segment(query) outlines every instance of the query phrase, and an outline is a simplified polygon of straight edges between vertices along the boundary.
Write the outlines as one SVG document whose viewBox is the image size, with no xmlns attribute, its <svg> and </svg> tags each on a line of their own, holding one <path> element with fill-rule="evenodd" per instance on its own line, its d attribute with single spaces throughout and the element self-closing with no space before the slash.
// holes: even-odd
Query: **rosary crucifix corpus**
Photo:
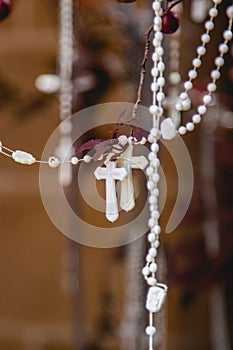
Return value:
<svg viewBox="0 0 233 350">
<path fill-rule="evenodd" d="M 233 5 L 227 6 L 226 15 L 228 19 L 228 26 L 223 33 L 223 39 L 218 48 L 218 55 L 214 58 L 215 67 L 210 74 L 210 81 L 207 86 L 201 102 L 191 120 L 184 125 L 180 125 L 180 116 L 183 111 L 191 110 L 191 101 L 190 92 L 193 87 L 193 81 L 198 77 L 198 70 L 202 63 L 202 58 L 206 53 L 208 44 L 211 39 L 211 32 L 214 28 L 215 19 L 219 13 L 219 6 L 223 0 L 212 0 L 212 6 L 209 10 L 209 17 L 204 26 L 205 30 L 201 37 L 201 42 L 196 51 L 196 55 L 192 62 L 192 68 L 188 73 L 188 79 L 183 83 L 184 91 L 176 95 L 181 78 L 178 71 L 179 65 L 174 63 L 170 56 L 170 73 L 169 80 L 172 87 L 172 92 L 170 98 L 166 98 L 164 91 L 166 84 L 164 75 L 165 69 L 163 40 L 164 34 L 172 34 L 178 29 L 179 25 L 178 15 L 171 9 L 182 1 L 169 1 L 155 0 L 152 5 L 154 13 L 154 22 L 146 34 L 146 43 L 144 59 L 142 63 L 137 101 L 132 111 L 133 119 L 136 115 L 138 106 L 141 102 L 141 95 L 145 74 L 145 67 L 149 51 L 149 37 L 153 32 L 153 52 L 152 56 L 153 66 L 151 71 L 152 81 L 151 85 L 152 97 L 152 103 L 149 109 L 151 116 L 151 129 L 148 137 L 135 138 L 131 132 L 131 136 L 121 135 L 116 137 L 112 140 L 108 140 L 106 150 L 100 156 L 96 156 L 100 141 L 95 140 L 89 141 L 90 149 L 97 152 L 92 156 L 87 154 L 82 158 L 68 154 L 68 158 L 62 161 L 57 156 L 53 156 L 46 160 L 37 160 L 32 154 L 19 150 L 14 151 L 0 143 L 0 153 L 11 158 L 16 162 L 28 165 L 36 163 L 44 163 L 53 168 L 66 164 L 67 171 L 61 182 L 63 186 L 69 184 L 71 173 L 70 169 L 71 165 L 75 166 L 81 162 L 89 163 L 89 162 L 103 159 L 104 166 L 96 168 L 94 175 L 97 180 L 105 180 L 106 198 L 106 218 L 111 222 L 117 221 L 119 214 L 116 192 L 116 181 L 121 181 L 120 208 L 127 212 L 135 208 L 135 200 L 133 182 L 133 169 L 146 169 L 148 196 L 150 215 L 148 222 L 149 232 L 147 238 L 150 245 L 146 257 L 146 263 L 142 271 L 148 286 L 148 291 L 145 306 L 149 314 L 149 323 L 145 331 L 149 338 L 149 350 L 154 350 L 155 343 L 154 338 L 156 333 L 155 320 L 155 313 L 159 312 L 166 298 L 168 288 L 165 284 L 157 282 L 156 275 L 158 269 L 156 258 L 160 244 L 159 238 L 161 233 L 161 228 L 159 222 L 160 214 L 158 206 L 159 194 L 158 184 L 160 180 L 159 139 L 171 140 L 178 135 L 184 135 L 188 132 L 194 130 L 195 126 L 201 122 L 202 117 L 206 112 L 213 99 L 213 95 L 217 89 L 217 83 L 221 75 L 220 70 L 225 63 L 224 56 L 229 50 L 229 43 L 232 39 Z M 61 36 L 60 59 L 61 68 L 60 81 L 60 96 L 61 120 L 65 120 L 71 112 L 72 82 L 71 78 L 72 68 L 73 41 L 72 14 L 73 0 L 61 0 Z M 62 149 L 68 138 L 68 146 L 70 146 L 70 134 L 72 126 L 68 120 L 61 130 L 60 154 L 63 153 Z M 134 147 L 148 143 L 150 144 L 150 152 L 147 159 L 143 156 L 134 156 Z M 133 2 L 133 0 L 119 0 L 119 2 Z M 165 115 L 164 108 L 170 112 L 169 116 Z M 6 10 L 5 5 L 10 1 L 4 0 L 4 11 Z M 0 5 L 0 20 L 2 10 Z M 175 102 L 172 109 L 171 102 Z M 69 104 L 64 103 L 68 100 Z"/>
</svg>

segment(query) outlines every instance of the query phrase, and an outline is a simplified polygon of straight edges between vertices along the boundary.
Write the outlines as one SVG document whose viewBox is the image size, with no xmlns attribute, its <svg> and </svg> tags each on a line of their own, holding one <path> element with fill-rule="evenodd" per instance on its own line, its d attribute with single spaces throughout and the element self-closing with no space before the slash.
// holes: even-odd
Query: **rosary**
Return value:
<svg viewBox="0 0 233 350">
<path fill-rule="evenodd" d="M 121 187 L 119 205 L 122 210 L 128 212 L 136 206 L 133 181 L 133 169 L 145 170 L 147 177 L 148 200 L 149 206 L 148 234 L 147 238 L 149 245 L 145 265 L 142 270 L 148 288 L 145 306 L 149 314 L 148 324 L 145 330 L 149 343 L 148 350 L 154 350 L 156 330 L 155 323 L 155 314 L 160 311 L 166 298 L 168 288 L 166 284 L 158 282 L 156 276 L 158 268 L 156 260 L 160 242 L 161 227 L 159 223 L 160 215 L 158 204 L 160 193 L 159 189 L 160 173 L 160 161 L 159 156 L 160 140 L 171 140 L 194 130 L 196 125 L 200 123 L 208 108 L 213 101 L 213 95 L 217 89 L 217 82 L 221 76 L 220 72 L 225 63 L 224 56 L 229 50 L 229 43 L 232 39 L 233 5 L 228 6 L 226 10 L 228 25 L 223 33 L 222 40 L 218 47 L 218 53 L 214 60 L 215 67 L 210 74 L 210 80 L 206 88 L 206 93 L 202 96 L 202 100 L 191 120 L 184 125 L 181 125 L 181 112 L 191 110 L 191 91 L 193 87 L 193 82 L 198 76 L 198 71 L 202 64 L 202 58 L 206 55 L 208 43 L 211 39 L 211 33 L 215 25 L 215 20 L 219 13 L 219 6 L 223 0 L 212 0 L 212 6 L 208 11 L 208 18 L 204 24 L 205 32 L 201 35 L 200 44 L 196 50 L 196 55 L 192 62 L 192 67 L 189 71 L 187 79 L 183 84 L 183 91 L 176 94 L 178 85 L 181 81 L 177 63 L 169 52 L 170 71 L 169 80 L 171 85 L 170 92 L 170 100 L 174 101 L 174 106 L 168 105 L 164 90 L 166 86 L 164 57 L 165 53 L 163 42 L 164 35 L 169 34 L 174 35 L 174 45 L 178 45 L 176 39 L 176 32 L 179 26 L 178 15 L 171 9 L 182 1 L 167 1 L 165 6 L 163 0 L 156 0 L 151 4 L 154 15 L 153 24 L 146 33 L 146 41 L 145 54 L 140 74 L 140 81 L 137 100 L 132 111 L 132 118 L 136 118 L 138 106 L 141 102 L 141 92 L 145 76 L 145 67 L 149 51 L 149 37 L 153 32 L 153 45 L 151 79 L 152 102 L 149 111 L 151 115 L 151 129 L 149 134 L 138 139 L 133 133 L 129 136 L 121 135 L 107 141 L 108 151 L 98 154 L 98 148 L 103 141 L 101 140 L 90 143 L 95 152 L 92 156 L 88 154 L 80 158 L 75 155 L 72 148 L 67 152 L 71 142 L 72 123 L 65 119 L 72 114 L 72 87 L 73 31 L 73 0 L 60 0 L 60 76 L 41 76 L 37 83 L 38 88 L 45 91 L 55 86 L 55 91 L 59 90 L 60 112 L 60 121 L 66 121 L 62 123 L 60 142 L 55 155 L 46 160 L 38 160 L 30 153 L 19 150 L 13 150 L 0 143 L 0 154 L 12 158 L 15 162 L 28 165 L 36 163 L 45 164 L 52 168 L 64 167 L 58 179 L 63 187 L 69 185 L 72 179 L 72 166 L 76 166 L 81 162 L 88 163 L 92 161 L 103 160 L 103 165 L 96 168 L 93 175 L 96 179 L 105 181 L 106 203 L 105 214 L 107 221 L 114 222 L 119 218 L 119 212 L 116 191 L 116 181 L 120 181 Z M 11 4 L 10 0 L 0 1 L 0 20 L 4 19 L 10 12 Z M 149 144 L 150 150 L 148 157 L 134 155 L 134 147 Z"/>
</svg>

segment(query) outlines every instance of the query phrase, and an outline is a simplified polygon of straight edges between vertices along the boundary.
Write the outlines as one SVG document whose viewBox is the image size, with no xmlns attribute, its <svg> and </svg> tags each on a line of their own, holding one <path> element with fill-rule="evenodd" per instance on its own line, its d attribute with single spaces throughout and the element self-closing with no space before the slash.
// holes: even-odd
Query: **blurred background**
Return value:
<svg viewBox="0 0 233 350">
<path fill-rule="evenodd" d="M 0 158 L 0 350 L 142 350 L 147 348 L 144 332 L 146 314 L 144 310 L 145 287 L 141 273 L 146 243 L 143 238 L 125 247 L 110 249 L 98 249 L 82 246 L 64 237 L 51 223 L 43 207 L 39 191 L 39 168 L 19 165 L 6 158 Z M 186 217 L 174 233 L 162 237 L 162 249 L 159 257 L 161 278 L 169 285 L 168 304 L 157 318 L 158 336 L 157 348 L 161 350 L 233 350 L 233 188 L 232 184 L 233 162 L 232 158 L 233 98 L 233 46 L 231 46 L 219 85 L 220 90 L 201 127 L 184 137 L 193 162 L 195 177 L 195 187 L 192 201 Z M 47 140 L 58 124 L 59 105 L 56 94 L 47 96 L 35 88 L 35 79 L 42 73 L 57 73 L 58 33 L 58 0 L 14 0 L 10 16 L 0 23 L 0 140 L 10 148 L 27 150 L 40 158 Z M 75 0 L 75 46 L 74 69 L 74 112 L 98 103 L 117 101 L 135 102 L 140 66 L 144 49 L 144 34 L 152 21 L 151 0 L 138 0 L 132 3 L 118 2 L 114 0 Z M 202 32 L 202 22 L 207 16 L 206 10 L 212 3 L 207 0 L 184 0 L 181 24 L 182 31 L 179 37 L 181 55 L 180 60 L 181 74 L 184 79 Z M 225 24 L 224 9 L 232 2 L 227 0 L 221 6 L 221 13 L 214 31 L 209 53 L 206 58 L 193 92 L 193 105 L 198 104 L 205 88 L 218 43 Z M 162 163 L 170 189 L 164 212 L 162 225 L 166 223 L 174 203 L 176 195 L 175 187 L 177 183 L 175 166 L 164 149 L 162 153 Z M 143 106 L 150 104 L 149 74 L 147 74 L 143 97 Z M 192 17 L 194 2 L 198 3 L 203 13 L 203 18 Z M 169 49 L 169 38 L 165 38 L 165 44 Z M 190 119 L 188 112 L 184 117 Z"/>
</svg>

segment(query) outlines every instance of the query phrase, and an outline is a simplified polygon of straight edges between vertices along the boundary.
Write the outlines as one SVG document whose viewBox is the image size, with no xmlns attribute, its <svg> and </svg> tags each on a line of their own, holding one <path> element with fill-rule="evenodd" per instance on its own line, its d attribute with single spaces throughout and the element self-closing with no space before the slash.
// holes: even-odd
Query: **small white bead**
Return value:
<svg viewBox="0 0 233 350">
<path fill-rule="evenodd" d="M 148 276 L 150 273 L 151 272 L 149 267 L 145 266 L 142 270 L 142 274 L 145 276 Z"/>
<path fill-rule="evenodd" d="M 83 159 L 84 162 L 86 163 L 90 163 L 92 159 L 93 158 L 89 155 L 85 155 Z"/>
<path fill-rule="evenodd" d="M 148 176 L 152 176 L 154 172 L 154 171 L 153 167 L 149 166 L 148 168 L 147 166 L 146 173 Z"/>
<path fill-rule="evenodd" d="M 165 94 L 162 92 L 158 92 L 156 96 L 156 97 L 158 101 L 158 102 L 162 102 L 165 98 Z"/>
<path fill-rule="evenodd" d="M 151 131 L 150 131 L 153 136 L 157 137 L 159 134 L 159 130 L 156 128 L 152 128 Z"/>
<path fill-rule="evenodd" d="M 147 181 L 147 189 L 151 191 L 153 188 L 154 190 L 155 185 L 153 181 Z"/>
<path fill-rule="evenodd" d="M 178 111 L 182 111 L 182 104 L 183 103 L 179 102 L 177 104 L 176 102 L 175 109 Z"/>
<path fill-rule="evenodd" d="M 182 102 L 182 111 L 186 111 L 190 110 L 191 106 L 191 99 L 187 98 L 189 99 L 187 99 L 183 101 Z"/>
<path fill-rule="evenodd" d="M 199 58 L 195 58 L 194 60 L 193 58 L 192 64 L 193 62 L 193 66 L 196 68 L 199 68 L 201 66 L 202 62 Z"/>
<path fill-rule="evenodd" d="M 151 216 L 152 218 L 157 220 L 158 218 L 159 220 L 160 215 L 159 211 L 155 210 L 153 212 L 152 210 Z"/>
<path fill-rule="evenodd" d="M 165 64 L 163 62 L 159 62 L 157 66 L 159 71 L 162 72 L 165 70 Z"/>
<path fill-rule="evenodd" d="M 150 279 L 149 277 L 147 281 L 148 285 L 153 286 L 155 286 L 157 282 L 157 281 L 154 277 L 150 277 Z"/>
<path fill-rule="evenodd" d="M 77 165 L 79 161 L 79 159 L 78 158 L 74 156 L 74 157 L 71 158 L 71 164 L 73 165 Z"/>
<path fill-rule="evenodd" d="M 221 57 L 216 57 L 215 60 L 215 65 L 221 67 L 223 66 L 225 62 L 223 58 Z"/>
<path fill-rule="evenodd" d="M 192 82 L 190 81 L 186 81 L 184 84 L 184 88 L 187 90 L 191 90 L 193 86 Z"/>
<path fill-rule="evenodd" d="M 207 87 L 207 90 L 210 92 L 215 92 L 217 88 L 217 87 L 215 83 L 209 83 Z"/>
<path fill-rule="evenodd" d="M 228 30 L 224 31 L 223 35 L 224 39 L 230 41 L 232 38 L 233 34 L 231 30 Z"/>
<path fill-rule="evenodd" d="M 226 13 L 229 18 L 233 18 L 233 5 L 232 5 L 227 8 Z"/>
<path fill-rule="evenodd" d="M 219 4 L 223 1 L 221 0 L 213 0 L 213 3 L 218 4 Z"/>
<path fill-rule="evenodd" d="M 149 263 L 153 261 L 155 259 L 149 254 L 147 254 L 146 259 L 147 263 Z"/>
<path fill-rule="evenodd" d="M 205 105 L 209 105 L 212 101 L 212 96 L 208 94 L 207 94 L 203 96 L 203 102 Z"/>
<path fill-rule="evenodd" d="M 209 16 L 212 17 L 216 17 L 218 14 L 218 10 L 215 8 L 211 8 L 209 11 Z"/>
<path fill-rule="evenodd" d="M 201 37 L 202 42 L 206 44 L 207 43 L 211 40 L 209 39 L 211 39 L 209 34 L 205 33 L 204 33 Z"/>
<path fill-rule="evenodd" d="M 158 32 L 161 31 L 161 25 L 156 25 L 155 23 L 153 27 L 154 31 L 154 32 Z"/>
<path fill-rule="evenodd" d="M 158 201 L 156 196 L 152 195 L 150 196 L 149 197 L 149 204 L 156 204 L 157 202 Z"/>
<path fill-rule="evenodd" d="M 157 92 L 158 88 L 158 84 L 155 82 L 154 81 L 151 85 L 151 91 L 153 92 Z"/>
<path fill-rule="evenodd" d="M 190 70 L 188 74 L 189 78 L 191 79 L 195 79 L 197 77 L 197 73 L 196 70 Z"/>
<path fill-rule="evenodd" d="M 198 55 L 202 55 L 201 56 L 205 55 L 206 51 L 206 48 L 203 46 L 199 46 L 197 49 L 197 51 Z"/>
<path fill-rule="evenodd" d="M 211 73 L 211 78 L 215 80 L 219 79 L 220 78 L 220 74 L 219 70 L 213 70 Z"/>
<path fill-rule="evenodd" d="M 193 123 L 191 122 L 190 122 L 186 124 L 186 127 L 188 131 L 190 131 L 194 130 L 195 127 Z"/>
<path fill-rule="evenodd" d="M 201 121 L 201 116 L 199 114 L 195 114 L 194 116 L 193 114 L 192 120 L 194 124 L 199 124 Z"/>
<path fill-rule="evenodd" d="M 118 142 L 119 140 L 120 145 L 124 146 L 128 143 L 128 139 L 126 135 L 122 135 L 118 137 Z"/>
<path fill-rule="evenodd" d="M 58 158 L 54 157 L 50 157 L 48 161 L 48 165 L 52 168 L 55 168 L 59 166 L 59 162 Z"/>
<path fill-rule="evenodd" d="M 176 85 L 180 83 L 181 81 L 181 75 L 177 72 L 171 72 L 169 75 L 169 81 L 172 85 Z"/>
<path fill-rule="evenodd" d="M 157 272 L 158 268 L 157 264 L 155 263 L 151 263 L 149 269 L 151 270 L 149 271 L 153 273 Z"/>
<path fill-rule="evenodd" d="M 148 336 L 152 336 L 156 334 L 156 328 L 152 326 L 148 326 L 148 328 L 147 326 L 145 332 Z"/>
<path fill-rule="evenodd" d="M 157 67 L 153 67 L 151 70 L 151 74 L 153 77 L 157 77 L 158 75 L 158 68 Z"/>
<path fill-rule="evenodd" d="M 153 229 L 153 232 L 158 235 L 159 234 L 161 233 L 161 227 L 159 225 L 155 225 Z"/>
<path fill-rule="evenodd" d="M 164 52 L 164 50 L 162 46 L 158 46 L 156 49 L 156 52 L 159 57 L 163 56 Z"/>
<path fill-rule="evenodd" d="M 155 142 L 155 137 L 153 135 L 149 134 L 148 138 L 148 142 L 153 143 Z"/>
<path fill-rule="evenodd" d="M 149 233 L 148 237 L 148 241 L 151 243 L 155 241 L 156 239 L 156 237 L 154 233 Z"/>
<path fill-rule="evenodd" d="M 154 11 L 158 11 L 161 7 L 161 5 L 159 1 L 154 1 L 152 5 L 152 7 Z"/>
<path fill-rule="evenodd" d="M 152 58 L 153 62 L 157 63 L 158 59 L 158 56 L 156 52 L 155 51 L 152 55 Z"/>
<path fill-rule="evenodd" d="M 162 41 L 163 37 L 163 36 L 162 32 L 156 32 L 155 35 L 156 40 L 161 41 Z"/>
<path fill-rule="evenodd" d="M 148 221 L 148 226 L 151 228 L 153 228 L 155 224 L 155 220 L 152 218 L 151 217 Z"/>
<path fill-rule="evenodd" d="M 182 100 L 186 100 L 188 98 L 188 94 L 186 92 L 182 92 L 180 95 L 180 99 Z"/>
<path fill-rule="evenodd" d="M 158 106 L 156 105 L 151 105 L 149 108 L 149 112 L 152 114 L 157 114 L 158 112 Z"/>
<path fill-rule="evenodd" d="M 160 26 L 162 23 L 162 18 L 159 16 L 155 16 L 154 19 L 154 24 L 158 26 Z"/>
<path fill-rule="evenodd" d="M 154 168 L 158 168 L 160 166 L 160 162 L 158 158 L 154 158 L 152 161 L 152 165 Z"/>
<path fill-rule="evenodd" d="M 155 248 L 159 248 L 160 244 L 160 241 L 159 240 L 155 240 L 154 243 L 153 243 Z"/>
<path fill-rule="evenodd" d="M 154 259 L 156 257 L 157 253 L 157 249 L 155 248 L 151 248 L 149 249 L 149 253 Z"/>
<path fill-rule="evenodd" d="M 213 30 L 214 28 L 214 23 L 212 21 L 209 21 L 205 22 L 205 29 L 209 31 Z"/>
<path fill-rule="evenodd" d="M 160 175 L 157 173 L 153 174 L 152 176 L 153 182 L 154 180 L 157 184 L 158 183 L 160 179 Z"/>
<path fill-rule="evenodd" d="M 200 105 L 198 108 L 198 113 L 201 115 L 205 114 L 207 110 L 206 106 L 204 105 Z"/>
<path fill-rule="evenodd" d="M 179 135 L 183 135 L 186 134 L 187 130 L 186 127 L 182 126 L 178 128 L 180 129 L 177 131 L 181 134 Z"/>
<path fill-rule="evenodd" d="M 154 152 L 150 152 L 148 156 L 149 161 L 152 161 L 156 156 Z"/>
<path fill-rule="evenodd" d="M 164 77 L 159 77 L 157 80 L 158 85 L 161 87 L 163 87 L 165 85 L 165 81 Z"/>
<path fill-rule="evenodd" d="M 221 44 L 220 44 L 218 48 L 220 53 L 224 54 L 228 52 L 229 48 L 227 44 L 223 43 Z"/>
<path fill-rule="evenodd" d="M 156 152 L 156 154 L 159 150 L 159 146 L 158 143 L 153 143 L 151 146 L 151 151 Z"/>
</svg>

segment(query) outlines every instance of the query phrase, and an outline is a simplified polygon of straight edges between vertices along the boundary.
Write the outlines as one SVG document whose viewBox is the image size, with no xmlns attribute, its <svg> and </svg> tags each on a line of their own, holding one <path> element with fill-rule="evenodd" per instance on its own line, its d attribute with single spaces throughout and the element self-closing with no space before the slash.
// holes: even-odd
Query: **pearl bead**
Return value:
<svg viewBox="0 0 233 350">
<path fill-rule="evenodd" d="M 211 73 L 211 75 L 212 79 L 216 80 L 220 78 L 220 72 L 217 70 L 213 70 Z"/>
<path fill-rule="evenodd" d="M 177 104 L 176 102 L 175 109 L 178 111 L 182 111 L 182 104 L 183 103 L 179 102 Z"/>
<path fill-rule="evenodd" d="M 207 89 L 209 92 L 213 92 L 216 91 L 217 87 L 215 83 L 209 83 L 207 87 Z"/>
<path fill-rule="evenodd" d="M 148 181 L 147 184 L 147 189 L 150 190 L 154 189 L 154 185 L 155 186 L 153 181 Z"/>
<path fill-rule="evenodd" d="M 156 52 L 155 51 L 152 55 L 152 58 L 153 62 L 157 63 L 158 59 L 158 56 Z"/>
<path fill-rule="evenodd" d="M 148 221 L 148 226 L 151 228 L 153 228 L 155 224 L 155 220 L 152 218 L 151 217 Z"/>
<path fill-rule="evenodd" d="M 201 115 L 205 114 L 207 110 L 206 106 L 204 105 L 200 105 L 198 108 L 198 113 Z"/>
<path fill-rule="evenodd" d="M 152 160 L 152 165 L 154 168 L 158 168 L 160 166 L 160 162 L 158 158 L 156 158 Z"/>
<path fill-rule="evenodd" d="M 147 326 L 145 331 L 148 336 L 152 336 L 155 335 L 156 331 L 156 328 L 152 326 Z"/>
<path fill-rule="evenodd" d="M 148 142 L 153 143 L 155 142 L 155 137 L 153 135 L 149 134 L 148 138 Z"/>
<path fill-rule="evenodd" d="M 154 24 L 160 26 L 162 23 L 162 18 L 159 16 L 155 16 L 154 19 Z"/>
<path fill-rule="evenodd" d="M 159 225 L 155 225 L 157 226 L 154 226 L 153 231 L 155 234 L 160 234 L 161 232 L 161 227 Z"/>
<path fill-rule="evenodd" d="M 88 155 L 85 155 L 83 159 L 84 162 L 86 163 L 90 163 L 92 159 L 92 157 Z"/>
<path fill-rule="evenodd" d="M 163 37 L 163 36 L 162 32 L 156 32 L 155 35 L 156 40 L 161 41 L 162 41 Z"/>
<path fill-rule="evenodd" d="M 201 37 L 202 42 L 206 44 L 207 43 L 211 40 L 209 39 L 211 39 L 209 34 L 205 33 L 204 33 Z"/>
<path fill-rule="evenodd" d="M 165 81 L 164 77 L 159 77 L 157 81 L 158 85 L 161 87 L 163 87 L 165 85 Z"/>
<path fill-rule="evenodd" d="M 213 3 L 218 4 L 219 4 L 223 1 L 221 0 L 213 0 Z"/>
<path fill-rule="evenodd" d="M 192 61 L 194 67 L 197 68 L 199 68 L 200 67 L 202 63 L 200 59 L 198 58 L 193 59 L 193 63 Z"/>
<path fill-rule="evenodd" d="M 160 175 L 157 173 L 153 174 L 152 176 L 153 182 L 154 180 L 157 184 L 158 183 L 160 179 Z"/>
<path fill-rule="evenodd" d="M 203 46 L 199 46 L 197 49 L 197 51 L 198 55 L 202 56 L 205 55 L 206 51 L 206 48 Z"/>
<path fill-rule="evenodd" d="M 207 21 L 205 24 L 205 29 L 209 31 L 210 31 L 214 29 L 214 23 L 211 21 Z"/>
<path fill-rule="evenodd" d="M 147 263 L 148 263 L 152 262 L 154 258 L 149 254 L 147 254 L 146 259 Z"/>
<path fill-rule="evenodd" d="M 151 248 L 149 249 L 149 253 L 154 259 L 156 257 L 157 253 L 157 249 L 155 248 Z"/>
<path fill-rule="evenodd" d="M 151 263 L 149 268 L 150 272 L 154 273 L 157 272 L 158 267 L 156 263 Z"/>
<path fill-rule="evenodd" d="M 229 48 L 227 44 L 223 43 L 221 44 L 220 44 L 218 48 L 220 53 L 224 54 L 228 52 Z"/>
<path fill-rule="evenodd" d="M 151 134 L 156 137 L 159 135 L 159 130 L 156 128 L 152 128 L 151 130 Z"/>
<path fill-rule="evenodd" d="M 229 18 L 233 18 L 233 5 L 232 5 L 227 8 L 226 13 Z"/>
<path fill-rule="evenodd" d="M 228 30 L 224 31 L 223 35 L 224 39 L 230 41 L 231 40 L 233 35 L 231 30 Z"/>
<path fill-rule="evenodd" d="M 149 166 L 148 168 L 147 166 L 146 173 L 148 176 L 152 176 L 154 172 L 154 171 L 153 167 Z"/>
<path fill-rule="evenodd" d="M 186 92 L 182 92 L 180 95 L 180 99 L 185 100 L 188 98 L 188 94 Z"/>
<path fill-rule="evenodd" d="M 144 276 L 148 276 L 150 273 L 151 272 L 149 267 L 145 266 L 147 267 L 145 267 L 142 269 L 142 273 Z"/>
<path fill-rule="evenodd" d="M 150 152 L 148 156 L 149 161 L 151 161 L 156 157 L 155 153 L 151 152 Z"/>
<path fill-rule="evenodd" d="M 191 106 L 191 100 L 189 98 L 186 100 L 182 101 L 182 111 L 186 111 L 190 110 Z"/>
<path fill-rule="evenodd" d="M 184 88 L 187 90 L 191 90 L 193 86 L 192 82 L 190 81 L 186 81 L 184 84 Z"/>
<path fill-rule="evenodd" d="M 36 88 L 42 92 L 49 94 L 51 94 L 57 92 L 60 88 L 61 83 L 60 79 L 57 75 L 53 74 L 45 74 L 38 76 L 35 82 L 35 84 Z"/>
<path fill-rule="evenodd" d="M 192 120 L 194 124 L 199 124 L 201 121 L 201 116 L 199 114 L 195 114 L 194 116 L 193 114 Z"/>
<path fill-rule="evenodd" d="M 158 102 L 162 102 L 165 98 L 165 94 L 162 92 L 158 92 L 156 96 L 156 97 L 158 101 Z"/>
<path fill-rule="evenodd" d="M 158 188 L 154 188 L 153 193 L 157 198 L 159 195 L 159 189 Z"/>
<path fill-rule="evenodd" d="M 164 52 L 164 50 L 162 46 L 158 46 L 156 49 L 156 52 L 159 57 L 163 56 Z"/>
<path fill-rule="evenodd" d="M 157 197 L 152 195 L 150 196 L 149 197 L 149 204 L 156 204 L 157 202 Z"/>
<path fill-rule="evenodd" d="M 159 240 L 155 240 L 154 243 L 153 243 L 155 248 L 159 248 L 160 244 L 160 241 Z"/>
<path fill-rule="evenodd" d="M 188 74 L 189 78 L 191 79 L 195 79 L 197 77 L 197 73 L 196 70 L 190 70 Z"/>
<path fill-rule="evenodd" d="M 153 286 L 155 286 L 157 282 L 157 281 L 154 277 L 150 277 L 150 279 L 149 277 L 147 281 L 148 285 Z"/>
<path fill-rule="evenodd" d="M 151 146 L 151 151 L 156 152 L 156 154 L 159 150 L 159 145 L 157 143 L 153 143 Z"/>
<path fill-rule="evenodd" d="M 169 82 L 174 85 L 176 85 L 180 83 L 181 79 L 181 75 L 177 72 L 171 72 L 169 76 Z"/>
<path fill-rule="evenodd" d="M 206 95 L 204 95 L 203 98 L 203 102 L 205 105 L 209 105 L 212 101 L 212 96 L 208 94 Z"/>
<path fill-rule="evenodd" d="M 157 114 L 158 110 L 158 106 L 156 105 L 151 105 L 149 108 L 149 112 L 152 114 Z"/>
<path fill-rule="evenodd" d="M 79 159 L 78 158 L 74 156 L 74 157 L 71 158 L 71 164 L 73 165 L 77 165 L 79 161 Z"/>
<path fill-rule="evenodd" d="M 215 65 L 221 67 L 224 65 L 225 61 L 222 57 L 216 57 L 215 60 Z"/>
<path fill-rule="evenodd" d="M 195 127 L 193 123 L 191 122 L 190 122 L 186 124 L 186 127 L 188 131 L 190 131 L 194 130 Z"/>
<path fill-rule="evenodd" d="M 59 166 L 59 162 L 58 158 L 54 157 L 50 157 L 48 161 L 48 165 L 52 168 L 55 168 Z"/>
<path fill-rule="evenodd" d="M 215 8 L 211 8 L 209 11 L 209 16 L 212 17 L 216 17 L 218 14 L 218 10 Z"/>
<path fill-rule="evenodd" d="M 153 77 L 157 77 L 158 75 L 158 68 L 157 67 L 153 67 L 151 70 L 151 74 Z"/>
<path fill-rule="evenodd" d="M 156 237 L 154 233 L 149 233 L 148 237 L 148 241 L 151 243 L 155 241 L 156 239 Z"/>
<path fill-rule="evenodd" d="M 180 134 L 181 135 L 185 135 L 187 131 L 186 127 L 182 126 L 180 127 L 179 127 L 178 131 Z"/>
<path fill-rule="evenodd" d="M 165 64 L 163 62 L 159 62 L 157 66 L 159 71 L 162 72 L 165 70 Z"/>
<path fill-rule="evenodd" d="M 158 88 L 158 84 L 155 82 L 154 81 L 151 85 L 151 91 L 153 92 L 157 92 Z"/>
<path fill-rule="evenodd" d="M 159 1 L 154 1 L 152 5 L 152 7 L 154 11 L 158 11 L 161 7 L 161 5 Z"/>
<path fill-rule="evenodd" d="M 152 218 L 157 220 L 158 218 L 159 220 L 160 215 L 159 211 L 155 210 L 153 212 L 152 210 L 151 216 Z"/>
</svg>

